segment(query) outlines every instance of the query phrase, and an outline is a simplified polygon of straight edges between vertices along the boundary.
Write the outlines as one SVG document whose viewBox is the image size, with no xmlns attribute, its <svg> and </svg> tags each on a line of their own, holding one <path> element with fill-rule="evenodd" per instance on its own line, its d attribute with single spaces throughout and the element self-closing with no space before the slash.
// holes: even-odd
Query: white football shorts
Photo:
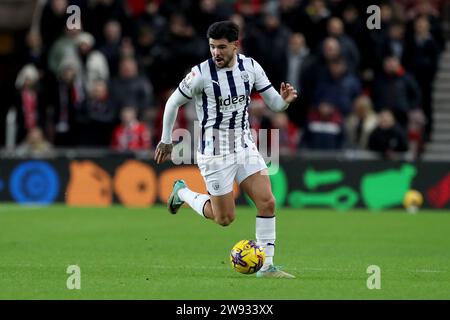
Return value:
<svg viewBox="0 0 450 320">
<path fill-rule="evenodd" d="M 233 191 L 233 185 L 234 179 L 239 184 L 251 175 L 267 168 L 267 167 L 263 158 L 260 154 L 255 144 L 250 144 L 245 148 L 238 152 L 227 155 L 223 155 L 207 156 L 197 153 L 197 158 L 198 166 L 206 184 L 208 192 L 214 196 L 221 196 Z"/>
</svg>

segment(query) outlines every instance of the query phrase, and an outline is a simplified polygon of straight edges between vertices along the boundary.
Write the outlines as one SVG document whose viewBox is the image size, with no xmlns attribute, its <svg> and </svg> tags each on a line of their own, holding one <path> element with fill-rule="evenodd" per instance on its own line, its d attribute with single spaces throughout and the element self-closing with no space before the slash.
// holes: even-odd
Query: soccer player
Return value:
<svg viewBox="0 0 450 320">
<path fill-rule="evenodd" d="M 253 88 L 260 93 L 271 110 L 279 112 L 285 110 L 297 97 L 297 91 L 288 83 L 281 83 L 280 95 L 272 86 L 261 66 L 253 59 L 237 53 L 239 32 L 238 26 L 230 21 L 221 21 L 211 25 L 207 32 L 207 36 L 212 57 L 192 68 L 190 73 L 183 79 L 178 88 L 170 97 L 165 105 L 162 136 L 155 153 L 155 159 L 158 164 L 170 158 L 173 147 L 172 142 L 172 131 L 179 107 L 193 98 L 201 127 L 197 155 L 198 166 L 205 181 L 209 195 L 192 192 L 183 180 L 175 181 L 168 203 L 168 209 L 174 215 L 185 202 L 199 214 L 223 226 L 229 225 L 235 219 L 235 204 L 233 196 L 233 181 L 236 180 L 240 187 L 253 201 L 257 207 L 256 226 L 256 240 L 265 250 L 266 256 L 264 264 L 256 277 L 289 278 L 296 278 L 273 264 L 276 234 L 275 200 L 273 196 L 265 162 L 257 149 L 250 132 L 248 117 L 248 108 L 250 100 L 250 93 Z"/>
</svg>

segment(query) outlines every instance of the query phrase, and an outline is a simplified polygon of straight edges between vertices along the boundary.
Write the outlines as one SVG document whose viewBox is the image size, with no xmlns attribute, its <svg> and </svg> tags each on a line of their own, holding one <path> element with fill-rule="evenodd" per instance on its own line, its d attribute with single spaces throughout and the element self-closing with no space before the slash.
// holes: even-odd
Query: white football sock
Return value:
<svg viewBox="0 0 450 320">
<path fill-rule="evenodd" d="M 210 198 L 208 195 L 198 193 L 194 192 L 187 188 L 183 188 L 178 191 L 178 196 L 184 201 L 200 215 L 205 218 L 203 211 L 205 204 Z"/>
<path fill-rule="evenodd" d="M 273 258 L 275 249 L 276 229 L 276 216 L 270 217 L 266 217 L 256 216 L 256 234 L 257 244 L 263 247 L 265 251 L 265 261 L 262 270 L 266 269 L 273 264 Z"/>
</svg>

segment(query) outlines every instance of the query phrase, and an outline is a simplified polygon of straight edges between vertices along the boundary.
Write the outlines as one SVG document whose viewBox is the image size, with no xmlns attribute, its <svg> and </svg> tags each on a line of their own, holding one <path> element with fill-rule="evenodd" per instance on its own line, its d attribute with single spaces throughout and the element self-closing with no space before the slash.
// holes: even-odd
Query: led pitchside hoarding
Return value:
<svg viewBox="0 0 450 320">
<path fill-rule="evenodd" d="M 206 188 L 197 166 L 193 165 L 174 166 L 168 163 L 157 167 L 153 161 L 143 161 L 121 158 L 81 159 L 73 160 L 63 158 L 49 161 L 33 160 L 2 160 L 2 169 L 0 173 L 0 201 L 22 203 L 50 204 L 55 202 L 64 203 L 73 206 L 108 206 L 117 203 L 133 207 L 149 207 L 156 203 L 165 203 L 169 197 L 174 180 L 183 178 L 191 188 L 197 192 L 206 193 Z M 278 206 L 286 206 L 295 208 L 326 207 L 338 210 L 348 210 L 355 207 L 364 207 L 374 210 L 379 210 L 401 206 L 405 192 L 411 189 L 419 190 L 424 196 L 425 202 L 424 206 L 428 208 L 450 208 L 450 166 L 446 163 L 411 163 L 376 161 L 340 161 L 322 160 L 308 161 L 295 158 L 281 161 L 279 170 L 270 176 L 273 190 Z M 238 204 L 252 203 L 241 191 L 235 183 L 234 193 Z"/>
</svg>

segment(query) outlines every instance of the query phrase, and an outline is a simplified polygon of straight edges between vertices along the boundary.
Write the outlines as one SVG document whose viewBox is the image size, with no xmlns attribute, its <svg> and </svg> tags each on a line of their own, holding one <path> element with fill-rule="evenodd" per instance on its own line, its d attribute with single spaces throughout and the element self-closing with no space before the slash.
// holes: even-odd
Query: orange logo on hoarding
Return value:
<svg viewBox="0 0 450 320">
<path fill-rule="evenodd" d="M 111 178 L 109 174 L 95 163 L 91 161 L 72 161 L 70 164 L 70 180 L 67 187 L 66 194 L 66 204 L 73 206 L 98 206 L 103 207 L 110 206 L 112 202 L 112 187 Z"/>
<path fill-rule="evenodd" d="M 153 169 L 148 165 L 142 162 L 134 160 L 128 160 L 116 169 L 114 181 L 114 189 L 121 203 L 127 206 L 144 207 L 150 206 L 154 204 L 156 197 L 156 175 Z"/>
<path fill-rule="evenodd" d="M 116 168 L 114 179 L 103 169 L 98 165 L 91 161 L 72 161 L 70 164 L 70 180 L 67 187 L 66 198 L 66 204 L 73 206 L 110 206 L 112 203 L 113 189 L 122 204 L 129 207 L 150 207 L 155 203 L 157 195 L 162 203 L 166 203 L 172 191 L 174 181 L 180 179 L 184 179 L 189 186 L 190 189 L 196 192 L 207 194 L 205 183 L 197 166 L 185 166 L 170 168 L 164 171 L 157 177 L 153 168 L 149 165 L 137 160 L 128 160 Z M 240 191 L 236 181 L 233 187 L 234 198 L 238 199 Z"/>
</svg>

